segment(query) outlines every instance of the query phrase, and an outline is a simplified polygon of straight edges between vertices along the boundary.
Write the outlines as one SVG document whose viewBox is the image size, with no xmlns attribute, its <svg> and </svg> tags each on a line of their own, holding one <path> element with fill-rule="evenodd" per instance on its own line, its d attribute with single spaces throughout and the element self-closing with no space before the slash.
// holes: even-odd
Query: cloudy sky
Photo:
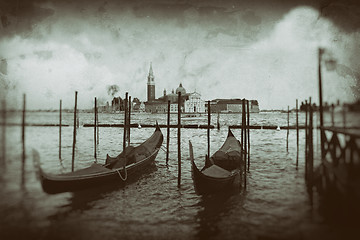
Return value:
<svg viewBox="0 0 360 240">
<path fill-rule="evenodd" d="M 337 65 L 333 72 L 323 68 L 324 95 L 325 101 L 351 102 L 360 98 L 360 5 L 356 1 L 314 0 L 300 1 L 237 0 L 217 1 L 213 0 L 191 1 L 160 0 L 142 1 L 72 1 L 0 0 L 0 99 L 7 98 L 10 106 L 20 107 L 22 94 L 26 93 L 29 109 L 57 109 L 61 98 L 66 109 L 74 106 L 74 90 L 79 91 L 78 102 L 79 108 L 90 108 L 96 95 L 103 103 L 112 99 L 107 87 L 119 84 L 119 91 L 116 95 L 124 96 L 126 90 L 133 97 L 146 101 L 146 84 L 149 67 L 152 61 L 156 86 L 156 97 L 160 97 L 165 89 L 169 92 L 181 82 L 188 92 L 196 91 L 201 93 L 204 100 L 219 98 L 237 98 L 258 99 L 261 109 L 286 109 L 289 104 L 293 108 L 297 98 L 301 101 L 311 96 L 317 103 L 318 95 L 318 47 L 326 48 L 325 60 L 335 58 Z"/>
</svg>

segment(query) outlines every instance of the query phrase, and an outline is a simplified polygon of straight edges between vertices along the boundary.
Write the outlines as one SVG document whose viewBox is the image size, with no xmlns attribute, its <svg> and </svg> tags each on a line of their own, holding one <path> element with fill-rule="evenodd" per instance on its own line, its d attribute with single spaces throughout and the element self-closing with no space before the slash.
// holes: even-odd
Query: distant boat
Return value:
<svg viewBox="0 0 360 240">
<path fill-rule="evenodd" d="M 104 165 L 96 163 L 93 164 L 89 167 L 72 172 L 61 174 L 53 174 L 45 173 L 40 166 L 39 160 L 38 156 L 34 157 L 35 162 L 38 166 L 38 171 L 43 189 L 45 193 L 54 194 L 64 192 L 74 192 L 96 186 L 106 184 L 108 185 L 112 183 L 126 182 L 128 177 L 141 170 L 153 163 L 163 142 L 163 135 L 158 125 L 156 125 L 155 131 L 151 137 L 137 147 L 127 147 L 124 152 L 120 153 L 117 157 L 113 158 L 107 155 L 106 163 Z"/>
<path fill-rule="evenodd" d="M 192 168 L 192 176 L 194 184 L 195 190 L 198 194 L 204 194 L 222 191 L 228 189 L 232 187 L 236 176 L 241 172 L 244 164 L 241 153 L 241 146 L 240 142 L 236 139 L 229 128 L 227 139 L 219 150 L 209 158 L 205 158 L 205 166 L 200 171 L 197 167 L 194 161 L 193 150 L 191 141 L 189 141 L 189 145 L 190 157 Z"/>
</svg>

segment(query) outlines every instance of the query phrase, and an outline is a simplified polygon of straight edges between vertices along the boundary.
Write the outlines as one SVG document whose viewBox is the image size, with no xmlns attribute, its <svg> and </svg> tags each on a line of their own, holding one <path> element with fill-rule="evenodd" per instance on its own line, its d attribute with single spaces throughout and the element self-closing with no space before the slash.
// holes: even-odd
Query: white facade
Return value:
<svg viewBox="0 0 360 240">
<path fill-rule="evenodd" d="M 195 92 L 189 94 L 189 99 L 185 101 L 184 107 L 186 113 L 205 113 L 205 101 L 201 100 L 201 96 L 199 93 Z"/>
<path fill-rule="evenodd" d="M 174 103 L 170 104 L 170 112 L 173 113 L 177 113 L 178 111 L 178 104 L 177 103 Z"/>
</svg>

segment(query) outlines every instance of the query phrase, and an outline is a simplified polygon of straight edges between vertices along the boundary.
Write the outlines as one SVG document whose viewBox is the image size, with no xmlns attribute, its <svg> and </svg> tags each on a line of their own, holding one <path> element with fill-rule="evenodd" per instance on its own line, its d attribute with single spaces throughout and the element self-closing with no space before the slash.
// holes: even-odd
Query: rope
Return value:
<svg viewBox="0 0 360 240">
<path fill-rule="evenodd" d="M 166 150 L 166 146 L 165 148 L 162 144 L 160 148 L 160 149 L 164 151 L 164 152 L 168 152 Z"/>
<path fill-rule="evenodd" d="M 117 170 L 116 170 L 118 174 L 122 180 L 122 181 L 126 181 L 127 179 L 127 171 L 125 166 L 124 165 L 125 173 L 125 177 L 123 178 L 118 168 Z"/>
</svg>

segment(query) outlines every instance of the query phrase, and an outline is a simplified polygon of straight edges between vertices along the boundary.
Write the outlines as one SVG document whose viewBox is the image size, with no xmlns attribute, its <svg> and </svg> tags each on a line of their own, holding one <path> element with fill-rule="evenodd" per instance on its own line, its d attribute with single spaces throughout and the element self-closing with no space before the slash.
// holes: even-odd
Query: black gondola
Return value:
<svg viewBox="0 0 360 240">
<path fill-rule="evenodd" d="M 203 169 L 199 170 L 194 162 L 193 149 L 191 141 L 189 141 L 190 157 L 191 162 L 192 166 L 192 176 L 196 192 L 200 194 L 212 193 L 225 190 L 231 188 L 237 175 L 242 171 L 244 163 L 242 159 L 241 150 L 241 145 L 237 139 L 234 136 L 230 129 L 226 140 L 219 150 L 213 154 L 210 158 L 206 157 L 205 161 L 205 165 Z"/>
<path fill-rule="evenodd" d="M 163 135 L 158 125 L 156 125 L 156 129 L 152 136 L 137 147 L 128 146 L 124 151 L 114 158 L 107 156 L 105 164 L 94 163 L 89 167 L 72 172 L 61 174 L 50 174 L 46 173 L 42 170 L 38 161 L 39 157 L 34 155 L 34 160 L 37 160 L 38 172 L 44 192 L 51 194 L 66 192 L 74 192 L 104 184 L 108 184 L 112 182 L 116 184 L 126 182 L 127 178 L 137 172 L 138 172 L 153 163 L 163 142 Z"/>
</svg>

